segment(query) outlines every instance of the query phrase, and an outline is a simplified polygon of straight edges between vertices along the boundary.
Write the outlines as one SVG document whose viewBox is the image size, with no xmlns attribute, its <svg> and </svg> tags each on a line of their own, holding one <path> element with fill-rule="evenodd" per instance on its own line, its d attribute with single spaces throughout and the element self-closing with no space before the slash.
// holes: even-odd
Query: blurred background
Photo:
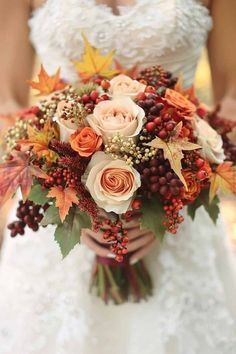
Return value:
<svg viewBox="0 0 236 354">
<path fill-rule="evenodd" d="M 211 106 L 212 105 L 211 86 L 211 77 L 207 57 L 207 53 L 204 51 L 201 59 L 199 63 L 197 72 L 196 77 L 196 83 L 197 93 L 201 100 Z M 230 200 L 227 196 L 222 198 L 221 204 L 221 208 L 223 216 L 225 220 L 228 231 L 228 244 L 232 251 L 235 252 L 235 259 L 236 257 L 236 199 L 232 197 Z M 1 211 L 0 220 L 0 231 L 1 233 L 1 225 L 3 228 L 3 222 L 1 222 L 4 218 L 4 214 L 7 213 L 10 207 L 10 203 L 4 208 L 6 209 Z M 36 78 L 36 76 L 39 71 L 40 62 L 37 59 L 35 65 L 34 73 L 33 77 Z M 35 96 L 31 90 L 30 94 L 30 98 L 31 104 L 37 101 L 39 99 Z M 0 127 L 2 125 L 0 120 Z"/>
</svg>

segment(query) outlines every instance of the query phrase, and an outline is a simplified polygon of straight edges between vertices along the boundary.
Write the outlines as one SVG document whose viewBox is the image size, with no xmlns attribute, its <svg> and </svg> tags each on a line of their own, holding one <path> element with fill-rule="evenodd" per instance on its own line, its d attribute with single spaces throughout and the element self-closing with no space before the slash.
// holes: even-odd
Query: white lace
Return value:
<svg viewBox="0 0 236 354">
<path fill-rule="evenodd" d="M 206 40 L 208 32 L 212 25 L 208 10 L 199 2 L 195 0 L 137 0 L 135 6 L 125 7 L 120 7 L 121 16 L 115 16 L 107 5 L 95 6 L 95 0 L 51 0 L 46 2 L 45 6 L 35 12 L 30 24 L 32 41 L 46 67 L 50 72 L 54 72 L 58 66 L 61 66 L 63 78 L 74 81 L 77 77 L 71 61 L 80 58 L 83 52 L 83 46 L 81 32 L 85 33 L 93 45 L 103 48 L 105 53 L 112 49 L 116 49 L 116 56 L 123 65 L 131 67 L 136 63 L 144 66 L 155 63 L 163 64 L 165 68 L 183 76 L 186 86 L 192 84 L 194 78 L 196 66 L 203 46 Z M 61 21 L 66 16 L 67 21 Z"/>
<path fill-rule="evenodd" d="M 6 237 L 0 270 L 0 354 L 156 354 L 236 354 L 235 332 L 236 328 L 233 318 L 236 314 L 234 307 L 236 292 L 232 287 L 236 283 L 232 266 L 227 260 L 223 234 L 225 233 L 221 220 L 215 227 L 204 210 L 200 208 L 194 223 L 188 217 L 177 236 L 167 236 L 162 245 L 157 246 L 147 260 L 154 281 L 155 289 L 153 297 L 147 302 L 140 304 L 126 304 L 121 306 L 105 305 L 94 295 L 88 294 L 88 285 L 93 256 L 91 252 L 83 246 L 77 246 L 65 260 L 61 261 L 60 252 L 53 240 L 53 227 L 34 234 L 29 233 L 21 238 L 13 239 Z M 44 7 L 36 11 L 30 22 L 32 30 L 32 38 L 48 69 L 54 71 L 59 64 L 65 78 L 70 79 L 76 77 L 69 60 L 81 56 L 82 46 L 80 34 L 82 30 L 87 34 L 94 45 L 101 46 L 107 51 L 115 46 L 120 61 L 125 65 L 132 66 L 135 62 L 162 63 L 171 70 L 183 73 L 186 85 L 192 83 L 196 63 L 211 24 L 208 12 L 201 4 L 193 0 L 138 0 L 133 8 L 120 8 L 122 16 L 117 18 L 107 6 L 94 6 L 94 0 L 48 0 Z"/>
</svg>

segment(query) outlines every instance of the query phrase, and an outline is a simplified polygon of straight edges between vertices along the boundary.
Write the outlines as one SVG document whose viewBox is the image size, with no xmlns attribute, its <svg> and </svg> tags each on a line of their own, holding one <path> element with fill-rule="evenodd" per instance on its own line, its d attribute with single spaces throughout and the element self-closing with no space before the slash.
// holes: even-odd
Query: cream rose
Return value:
<svg viewBox="0 0 236 354">
<path fill-rule="evenodd" d="M 114 212 L 118 214 L 124 213 L 128 210 L 137 190 L 141 185 L 141 181 L 139 173 L 133 168 L 129 166 L 122 160 L 114 160 L 103 152 L 96 152 L 93 156 L 88 166 L 84 176 L 85 184 L 91 195 L 98 206 L 102 208 L 107 212 Z"/>
<path fill-rule="evenodd" d="M 129 77 L 125 75 L 121 74 L 113 78 L 110 82 L 110 86 L 109 93 L 113 96 L 120 96 L 120 95 L 124 96 L 128 96 L 133 99 L 137 97 L 138 93 L 143 92 L 145 91 L 146 85 L 143 84 L 136 80 L 134 80 Z"/>
<path fill-rule="evenodd" d="M 60 131 L 60 140 L 64 142 L 68 142 L 70 138 L 70 137 L 78 128 L 78 126 L 74 123 L 73 123 L 69 120 L 67 120 L 63 119 L 63 114 L 65 109 L 70 109 L 72 105 L 72 102 L 61 101 L 58 105 L 56 115 L 54 118 L 54 122 L 55 121 L 58 123 Z"/>
<path fill-rule="evenodd" d="M 110 137 L 115 136 L 118 132 L 122 135 L 126 137 L 133 137 L 137 136 L 140 132 L 142 128 L 144 123 L 145 113 L 143 109 L 133 102 L 130 98 L 126 97 L 119 97 L 112 100 L 103 101 L 97 104 L 95 108 L 93 113 L 86 118 L 90 126 L 95 130 L 98 135 L 102 135 L 105 141 Z"/>
<path fill-rule="evenodd" d="M 223 148 L 223 142 L 221 137 L 207 122 L 202 119 L 198 118 L 196 118 L 196 128 L 198 143 L 202 148 L 201 152 L 202 156 L 210 162 L 213 163 L 219 164 L 223 162 L 225 158 L 225 156 Z"/>
</svg>

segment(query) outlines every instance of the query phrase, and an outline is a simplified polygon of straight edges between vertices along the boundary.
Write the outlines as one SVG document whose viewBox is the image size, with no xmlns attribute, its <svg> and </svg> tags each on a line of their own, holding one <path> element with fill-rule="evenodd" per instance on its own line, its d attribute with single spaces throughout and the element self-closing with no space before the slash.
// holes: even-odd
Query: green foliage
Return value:
<svg viewBox="0 0 236 354">
<path fill-rule="evenodd" d="M 51 205 L 46 211 L 44 217 L 41 222 L 42 227 L 43 226 L 52 225 L 58 224 L 57 225 L 61 224 L 61 222 L 59 214 L 59 209 L 53 205 Z"/>
<path fill-rule="evenodd" d="M 46 189 L 42 189 L 42 186 L 39 184 L 35 184 L 31 189 L 30 193 L 28 197 L 28 199 L 36 204 L 43 205 L 49 202 L 49 198 L 47 198 L 48 190 Z"/>
<path fill-rule="evenodd" d="M 83 228 L 91 228 L 91 221 L 89 216 L 83 212 L 80 211 L 78 207 L 72 207 L 64 222 L 59 224 L 56 229 L 55 234 L 55 239 L 60 247 L 63 258 L 67 256 L 74 247 L 74 246 L 80 242 L 81 232 Z"/>
<path fill-rule="evenodd" d="M 197 209 L 203 205 L 205 209 L 214 223 L 216 223 L 219 215 L 220 210 L 219 207 L 219 198 L 216 196 L 210 204 L 209 199 L 209 193 L 208 189 L 204 190 L 203 190 L 195 201 L 187 207 L 188 213 L 190 217 L 194 220 L 196 213 Z"/>
<path fill-rule="evenodd" d="M 141 224 L 141 229 L 148 229 L 152 231 L 156 236 L 162 240 L 165 234 L 166 229 L 165 228 L 163 224 L 163 222 L 165 218 L 165 214 L 163 208 L 163 206 L 160 201 L 156 198 L 156 199 L 147 200 L 143 200 L 142 202 L 142 206 L 141 213 L 142 211 Z"/>
</svg>

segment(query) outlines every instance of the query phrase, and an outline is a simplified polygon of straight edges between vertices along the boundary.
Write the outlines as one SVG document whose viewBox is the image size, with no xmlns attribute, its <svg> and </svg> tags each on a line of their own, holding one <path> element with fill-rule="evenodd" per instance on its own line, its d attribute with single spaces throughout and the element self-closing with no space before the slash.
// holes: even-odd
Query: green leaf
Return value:
<svg viewBox="0 0 236 354">
<path fill-rule="evenodd" d="M 209 191 L 210 190 L 206 189 L 201 192 L 196 200 L 192 204 L 188 205 L 187 209 L 188 211 L 189 216 L 194 220 L 195 218 L 196 212 L 199 207 L 204 206 L 205 209 L 214 223 L 216 223 L 218 216 L 220 212 L 219 205 L 219 198 L 216 196 L 210 204 L 209 199 Z"/>
<path fill-rule="evenodd" d="M 57 208 L 53 205 L 51 205 L 46 211 L 44 217 L 41 222 L 41 225 L 44 226 L 56 224 L 61 224 L 61 222 L 59 214 L 59 209 Z"/>
<path fill-rule="evenodd" d="M 165 234 L 166 230 L 165 225 L 164 227 L 163 222 L 165 218 L 165 214 L 163 208 L 163 206 L 158 199 L 154 199 L 150 200 L 146 200 L 142 201 L 142 216 L 140 221 L 141 229 L 147 229 L 151 230 L 154 234 L 162 240 Z"/>
<path fill-rule="evenodd" d="M 205 209 L 208 213 L 210 217 L 214 223 L 215 225 L 217 221 L 220 212 L 219 203 L 220 201 L 217 195 L 212 201 L 213 202 L 209 203 L 209 200 L 207 204 L 204 204 Z"/>
<path fill-rule="evenodd" d="M 43 189 L 41 185 L 39 184 L 37 184 L 33 186 L 28 197 L 28 199 L 36 204 L 43 205 L 49 202 L 49 198 L 47 198 L 48 191 L 47 189 Z"/>
<path fill-rule="evenodd" d="M 65 220 L 63 224 L 58 225 L 55 232 L 55 239 L 58 243 L 60 247 L 63 258 L 65 258 L 74 247 L 78 243 L 80 242 L 81 230 L 84 228 L 91 228 L 91 220 L 89 216 L 83 212 L 80 211 L 78 207 L 72 207 L 70 211 Z"/>
</svg>

